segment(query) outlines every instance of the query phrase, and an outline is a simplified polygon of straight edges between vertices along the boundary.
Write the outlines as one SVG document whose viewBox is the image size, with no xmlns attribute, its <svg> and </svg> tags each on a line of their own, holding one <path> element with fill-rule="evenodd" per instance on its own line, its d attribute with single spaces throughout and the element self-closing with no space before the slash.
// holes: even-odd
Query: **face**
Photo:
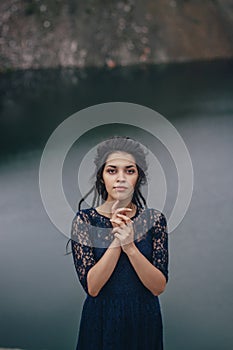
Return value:
<svg viewBox="0 0 233 350">
<path fill-rule="evenodd" d="M 106 163 L 102 174 L 106 189 L 108 193 L 107 201 L 115 201 L 116 199 L 123 200 L 132 198 L 134 192 L 134 188 L 136 184 L 138 176 L 138 172 L 135 161 L 134 157 L 130 154 L 124 152 L 115 152 L 109 155 L 106 161 Z"/>
</svg>

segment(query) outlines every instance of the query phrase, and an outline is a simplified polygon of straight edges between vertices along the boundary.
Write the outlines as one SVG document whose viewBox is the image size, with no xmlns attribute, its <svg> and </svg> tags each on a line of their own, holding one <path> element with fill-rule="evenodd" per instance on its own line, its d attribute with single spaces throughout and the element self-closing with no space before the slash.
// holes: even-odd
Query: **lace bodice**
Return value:
<svg viewBox="0 0 233 350">
<path fill-rule="evenodd" d="M 78 211 L 72 222 L 71 233 L 71 240 L 73 259 L 80 283 L 88 295 L 87 280 L 87 276 L 88 272 L 98 261 L 103 255 L 108 247 L 114 239 L 112 232 L 113 227 L 109 218 L 98 213 L 95 208 L 89 208 Z M 130 219 L 133 220 L 134 235 L 135 239 L 134 242 L 137 247 L 147 258 L 151 263 L 163 273 L 168 282 L 168 241 L 167 222 L 163 213 L 153 209 L 137 208 L 136 215 Z M 122 251 L 117 265 L 110 279 L 102 289 L 112 293 L 117 289 L 117 293 L 133 291 L 138 283 L 138 278 L 130 263 L 126 254 Z"/>
</svg>

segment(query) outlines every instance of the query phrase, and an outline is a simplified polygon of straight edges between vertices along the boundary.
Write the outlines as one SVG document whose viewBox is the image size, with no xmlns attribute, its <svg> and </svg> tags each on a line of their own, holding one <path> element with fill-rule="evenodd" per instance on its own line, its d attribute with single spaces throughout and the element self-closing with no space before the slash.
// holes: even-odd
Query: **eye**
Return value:
<svg viewBox="0 0 233 350">
<path fill-rule="evenodd" d="M 135 171 L 136 170 L 132 169 L 127 170 L 132 173 L 131 174 L 135 173 Z"/>
<path fill-rule="evenodd" d="M 116 169 L 107 169 L 106 172 L 110 174 L 112 174 L 116 172 Z M 136 172 L 135 169 L 129 169 L 126 171 L 130 174 L 134 174 Z"/>
<path fill-rule="evenodd" d="M 116 170 L 114 169 L 108 169 L 107 172 L 109 173 L 111 173 Z"/>
</svg>

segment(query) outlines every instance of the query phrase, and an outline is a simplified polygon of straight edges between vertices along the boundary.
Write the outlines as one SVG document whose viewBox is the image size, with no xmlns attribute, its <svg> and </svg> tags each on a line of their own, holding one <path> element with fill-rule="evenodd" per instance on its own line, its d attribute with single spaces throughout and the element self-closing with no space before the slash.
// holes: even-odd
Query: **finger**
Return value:
<svg viewBox="0 0 233 350">
<path fill-rule="evenodd" d="M 133 211 L 132 210 L 131 208 L 120 208 L 116 210 L 115 215 L 118 214 L 123 214 L 127 216 L 128 218 L 128 214 Z"/>
<path fill-rule="evenodd" d="M 126 211 L 130 212 L 128 211 L 133 211 L 131 210 L 133 209 L 129 208 L 121 207 L 123 208 L 119 208 L 115 211 L 118 213 L 119 212 Z"/>
<path fill-rule="evenodd" d="M 116 219 L 118 218 L 114 219 L 110 219 L 111 223 L 116 223 L 114 224 L 122 225 L 123 223 L 121 219 Z"/>
<path fill-rule="evenodd" d="M 130 217 L 126 216 L 128 215 L 117 213 L 115 213 L 112 217 L 111 219 L 115 219 L 120 220 L 118 219 L 125 220 L 130 220 Z"/>
<path fill-rule="evenodd" d="M 132 223 L 132 221 L 128 216 L 121 214 L 118 213 L 116 214 L 119 218 L 120 217 L 128 223 L 128 224 Z"/>
<path fill-rule="evenodd" d="M 113 205 L 111 209 L 112 211 L 113 214 L 117 208 L 117 206 L 119 203 L 119 199 L 117 199 L 115 203 Z"/>
<path fill-rule="evenodd" d="M 120 213 L 116 213 L 116 215 L 121 217 L 125 219 L 126 220 L 131 220 L 129 217 L 124 214 Z"/>
<path fill-rule="evenodd" d="M 118 226 L 119 227 L 124 228 L 125 226 L 129 226 L 129 221 L 127 224 L 127 221 L 123 219 L 119 218 L 115 218 L 117 219 L 110 219 L 111 222 L 117 224 Z"/>
</svg>

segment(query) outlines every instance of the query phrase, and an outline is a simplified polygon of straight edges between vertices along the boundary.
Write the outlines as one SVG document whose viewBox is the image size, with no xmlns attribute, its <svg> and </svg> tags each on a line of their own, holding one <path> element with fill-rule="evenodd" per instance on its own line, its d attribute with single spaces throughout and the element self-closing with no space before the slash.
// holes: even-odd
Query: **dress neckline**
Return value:
<svg viewBox="0 0 233 350">
<path fill-rule="evenodd" d="M 97 209 L 93 207 L 92 209 L 100 216 L 105 218 L 109 220 L 111 219 L 111 218 L 101 214 L 96 210 Z M 138 215 L 139 211 L 139 207 L 137 206 L 136 212 L 134 216 L 130 217 L 130 219 L 133 219 Z M 141 207 L 140 209 L 142 209 Z"/>
</svg>

